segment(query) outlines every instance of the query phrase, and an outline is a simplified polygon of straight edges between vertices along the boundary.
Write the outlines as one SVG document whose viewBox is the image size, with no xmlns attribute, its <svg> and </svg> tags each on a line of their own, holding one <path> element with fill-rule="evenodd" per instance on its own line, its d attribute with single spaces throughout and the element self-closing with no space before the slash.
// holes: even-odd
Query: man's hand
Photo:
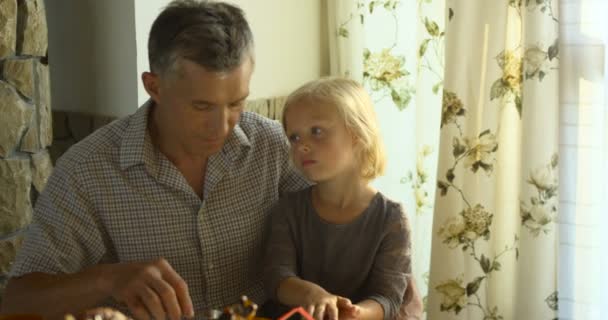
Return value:
<svg viewBox="0 0 608 320">
<path fill-rule="evenodd" d="M 181 316 L 194 317 L 193 306 L 187 285 L 166 260 L 160 259 L 151 262 L 139 263 L 126 263 L 107 265 L 104 271 L 110 280 L 106 287 L 107 292 L 118 301 L 126 304 L 135 318 L 143 320 L 150 319 L 163 319 L 180 320 Z"/>
</svg>

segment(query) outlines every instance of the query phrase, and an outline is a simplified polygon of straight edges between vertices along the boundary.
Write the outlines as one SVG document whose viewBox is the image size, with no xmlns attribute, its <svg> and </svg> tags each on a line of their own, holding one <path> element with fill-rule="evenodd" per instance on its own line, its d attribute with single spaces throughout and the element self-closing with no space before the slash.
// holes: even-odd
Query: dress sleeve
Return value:
<svg viewBox="0 0 608 320">
<path fill-rule="evenodd" d="M 297 276 L 297 254 L 294 230 L 290 227 L 288 215 L 292 214 L 290 208 L 294 205 L 287 199 L 283 198 L 275 205 L 271 211 L 271 222 L 270 235 L 266 247 L 266 251 L 264 261 L 264 283 L 266 294 L 277 302 L 277 290 L 281 281 L 287 278 Z"/>
<path fill-rule="evenodd" d="M 389 210 L 394 211 L 389 214 L 389 218 L 384 231 L 385 235 L 377 252 L 371 273 L 367 280 L 366 289 L 367 295 L 366 299 L 371 299 L 376 301 L 381 304 L 384 310 L 384 320 L 394 319 L 398 314 L 407 286 L 408 277 L 411 276 L 411 233 L 409 223 L 401 206 L 397 205 L 389 205 Z"/>
</svg>

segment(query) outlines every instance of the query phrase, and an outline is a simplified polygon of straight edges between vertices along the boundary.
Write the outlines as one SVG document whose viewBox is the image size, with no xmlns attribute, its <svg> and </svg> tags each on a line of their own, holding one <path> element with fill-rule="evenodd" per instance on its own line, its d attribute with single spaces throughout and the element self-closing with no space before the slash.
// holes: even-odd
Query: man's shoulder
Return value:
<svg viewBox="0 0 608 320">
<path fill-rule="evenodd" d="M 107 159 L 106 155 L 114 153 L 118 153 L 122 139 L 128 126 L 131 115 L 116 120 L 98 129 L 71 147 L 58 159 L 57 166 L 71 171 L 82 167 L 89 162 L 98 160 Z"/>
<path fill-rule="evenodd" d="M 244 111 L 241 116 L 240 120 L 239 125 L 248 137 L 248 138 L 253 139 L 261 137 L 267 139 L 270 137 L 275 139 L 284 140 L 284 136 L 282 126 L 278 121 L 274 120 L 268 118 L 253 112 L 248 111 Z"/>
</svg>

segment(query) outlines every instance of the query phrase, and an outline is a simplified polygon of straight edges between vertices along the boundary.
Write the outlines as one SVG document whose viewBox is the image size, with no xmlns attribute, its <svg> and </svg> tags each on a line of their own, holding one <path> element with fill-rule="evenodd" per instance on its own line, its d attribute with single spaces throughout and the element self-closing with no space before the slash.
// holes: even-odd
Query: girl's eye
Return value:
<svg viewBox="0 0 608 320">
<path fill-rule="evenodd" d="M 313 136 L 317 136 L 321 134 L 322 132 L 321 128 L 317 127 L 313 127 L 312 129 L 311 127 L 311 133 Z"/>
<path fill-rule="evenodd" d="M 300 138 L 298 135 L 294 134 L 293 134 L 288 137 L 288 138 L 291 144 L 292 142 L 292 144 L 297 142 L 301 139 Z"/>
</svg>

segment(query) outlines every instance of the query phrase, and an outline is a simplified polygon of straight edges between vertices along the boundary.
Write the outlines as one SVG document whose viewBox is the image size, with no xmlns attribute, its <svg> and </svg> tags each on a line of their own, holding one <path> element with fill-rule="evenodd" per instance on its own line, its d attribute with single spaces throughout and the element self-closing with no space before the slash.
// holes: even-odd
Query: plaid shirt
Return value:
<svg viewBox="0 0 608 320">
<path fill-rule="evenodd" d="M 283 192 L 303 189 L 307 184 L 291 167 L 288 156 L 288 145 L 279 123 L 245 111 L 221 151 L 209 158 L 205 180 L 204 201 L 199 198 L 173 164 L 153 146 L 147 130 L 148 103 L 133 114 L 100 129 L 70 149 L 59 161 L 45 189 L 36 203 L 34 218 L 11 271 L 11 278 L 32 272 L 57 273 L 73 273 L 93 264 L 138 261 L 165 258 L 187 283 L 196 309 L 221 307 L 238 301 L 244 293 L 258 303 L 265 301 L 262 282 L 262 258 L 268 223 L 268 210 Z"/>
</svg>

